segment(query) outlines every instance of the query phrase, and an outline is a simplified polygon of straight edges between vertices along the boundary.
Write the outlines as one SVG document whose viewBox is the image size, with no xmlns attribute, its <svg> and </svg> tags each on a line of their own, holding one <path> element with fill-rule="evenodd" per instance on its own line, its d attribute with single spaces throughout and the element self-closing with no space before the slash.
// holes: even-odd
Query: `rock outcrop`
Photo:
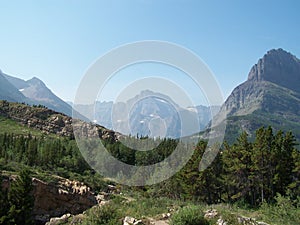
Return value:
<svg viewBox="0 0 300 225">
<path fill-rule="evenodd" d="M 0 116 L 6 117 L 15 121 L 24 126 L 39 130 L 46 134 L 55 134 L 61 136 L 73 138 L 74 137 L 73 128 L 74 124 L 79 126 L 81 131 L 87 131 L 81 135 L 89 136 L 98 137 L 102 139 L 109 139 L 113 141 L 119 140 L 118 139 L 119 134 L 111 130 L 109 130 L 101 126 L 75 119 L 72 118 L 61 113 L 59 113 L 44 107 L 37 107 L 39 106 L 32 107 L 25 104 L 12 103 L 5 101 L 0 101 Z"/>
<path fill-rule="evenodd" d="M 52 217 L 60 216 L 67 213 L 76 214 L 80 213 L 98 203 L 93 192 L 84 184 L 80 182 L 76 181 L 63 180 L 56 184 L 46 183 L 33 177 L 34 193 L 35 200 L 33 214 L 39 216 L 44 215 L 48 215 Z"/>
<path fill-rule="evenodd" d="M 232 216 L 231 221 L 235 221 L 237 224 L 246 225 L 270 225 L 264 222 L 258 221 L 254 218 L 237 215 L 233 213 Z M 220 216 L 219 213 L 216 209 L 211 209 L 204 212 L 204 217 L 208 220 L 210 220 L 218 218 L 216 224 L 219 225 L 229 225 L 232 223 L 229 221 L 224 220 L 221 214 Z"/>
<path fill-rule="evenodd" d="M 36 178 L 32 178 L 33 189 L 34 203 L 33 213 L 35 221 L 39 224 L 44 224 L 52 218 L 66 219 L 68 217 L 66 215 L 72 215 L 79 214 L 97 204 L 101 202 L 101 200 L 97 199 L 95 195 L 88 186 L 81 182 L 77 181 L 73 181 L 63 178 L 57 177 L 58 181 L 54 183 L 48 183 L 40 180 Z M 2 188 L 6 189 L 10 187 L 10 183 L 16 179 L 16 176 L 7 176 L 3 177 L 2 184 Z M 65 215 L 63 218 L 59 218 L 63 216 Z"/>
<path fill-rule="evenodd" d="M 35 198 L 33 214 L 35 215 L 35 220 L 39 222 L 44 223 L 48 221 L 52 217 L 59 217 L 65 214 L 79 214 L 97 204 L 97 201 L 95 196 L 88 186 L 78 181 L 71 181 L 67 179 L 66 180 L 62 179 L 58 184 L 51 184 L 47 183 L 33 177 L 34 193 L 33 192 Z"/>
</svg>

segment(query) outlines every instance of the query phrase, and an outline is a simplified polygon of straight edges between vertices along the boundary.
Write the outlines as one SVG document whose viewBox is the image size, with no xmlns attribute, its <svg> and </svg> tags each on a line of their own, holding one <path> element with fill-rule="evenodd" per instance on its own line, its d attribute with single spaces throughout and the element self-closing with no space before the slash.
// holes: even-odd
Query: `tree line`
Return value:
<svg viewBox="0 0 300 225">
<path fill-rule="evenodd" d="M 0 135 L 0 159 L 4 162 L 1 164 L 6 164 L 9 162 L 16 162 L 24 164 L 30 166 L 39 167 L 43 169 L 50 170 L 57 168 L 63 168 L 66 170 L 71 172 L 82 173 L 86 170 L 90 170 L 90 168 L 81 155 L 76 144 L 75 140 L 71 140 L 67 138 L 55 138 L 43 136 L 41 137 L 34 137 L 30 134 L 26 135 L 21 135 L 9 134 L 5 133 Z"/>
<path fill-rule="evenodd" d="M 277 194 L 286 195 L 296 201 L 300 194 L 300 154 L 296 146 L 295 138 L 292 133 L 279 131 L 275 134 L 271 127 L 257 129 L 254 141 L 249 141 L 247 133 L 243 132 L 234 144 L 230 145 L 225 142 L 212 164 L 205 171 L 199 172 L 199 164 L 207 145 L 207 141 L 200 141 L 195 147 L 194 154 L 185 166 L 175 175 L 171 178 L 158 184 L 141 188 L 144 193 L 151 196 L 165 196 L 178 199 L 201 201 L 210 204 L 224 202 L 228 203 L 241 202 L 255 207 L 264 202 L 272 203 Z M 93 171 L 83 158 L 74 140 L 65 138 L 35 137 L 29 135 L 0 134 L 0 167 L 11 161 L 50 170 L 57 168 L 63 168 L 67 171 L 83 174 L 87 171 Z M 178 145 L 190 145 L 190 143 L 183 144 L 176 140 L 166 138 L 161 140 L 142 137 L 142 142 L 136 138 L 130 137 L 129 142 L 136 149 L 146 149 L 150 146 L 156 146 L 152 151 L 137 151 L 126 146 L 119 142 L 103 141 L 104 147 L 116 158 L 128 164 L 135 165 L 151 165 L 163 160 L 171 154 Z M 96 148 L 90 147 L 89 157 L 96 155 Z M 113 168 L 115 165 L 107 165 Z"/>
<path fill-rule="evenodd" d="M 208 142 L 202 141 L 199 142 L 191 159 L 183 169 L 173 177 L 168 180 L 148 189 L 152 194 L 165 195 L 172 198 L 176 198 L 202 201 L 210 204 L 223 202 L 227 203 L 242 202 L 253 207 L 259 206 L 262 202 L 272 203 L 278 194 L 288 197 L 296 202 L 300 203 L 300 153 L 296 146 L 295 138 L 291 132 L 283 133 L 281 130 L 274 134 L 271 127 L 265 128 L 262 127 L 256 131 L 256 136 L 254 141 L 250 142 L 246 132 L 242 133 L 233 145 L 230 145 L 225 142 L 221 150 L 213 162 L 206 170 L 199 172 L 199 164 Z"/>
</svg>

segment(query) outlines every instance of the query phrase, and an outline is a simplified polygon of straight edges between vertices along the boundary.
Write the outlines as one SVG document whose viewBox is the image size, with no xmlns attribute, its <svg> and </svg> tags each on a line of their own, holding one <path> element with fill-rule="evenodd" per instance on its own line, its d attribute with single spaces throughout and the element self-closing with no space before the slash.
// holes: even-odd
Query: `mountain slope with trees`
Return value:
<svg viewBox="0 0 300 225">
<path fill-rule="evenodd" d="M 139 187 L 118 186 L 121 190 L 129 195 L 144 196 L 142 201 L 156 212 L 162 209 L 156 204 L 161 198 L 165 198 L 164 202 L 169 202 L 170 206 L 176 204 L 176 210 L 181 211 L 180 207 L 191 204 L 243 204 L 247 209 L 266 210 L 272 208 L 283 214 L 280 204 L 285 204 L 293 215 L 282 215 L 287 224 L 299 224 L 299 211 L 296 207 L 299 203 L 300 187 L 300 152 L 295 148 L 296 144 L 292 132 L 275 131 L 270 127 L 257 129 L 254 141 L 249 140 L 246 132 L 243 132 L 233 144 L 224 143 L 223 148 L 219 153 L 214 161 L 206 170 L 199 172 L 199 164 L 208 142 L 200 141 L 195 147 L 194 154 L 187 164 L 174 176 L 156 185 Z M 67 177 L 72 177 L 83 181 L 98 192 L 102 190 L 105 182 L 84 160 L 72 136 L 64 136 L 52 134 L 44 134 L 40 131 L 40 135 L 34 135 L 38 130 L 32 127 L 26 130 L 30 133 L 17 132 L 24 126 L 17 122 L 13 130 L 1 130 L 0 139 L 0 171 L 17 171 L 24 166 L 30 168 L 36 176 L 43 171 L 48 171 L 52 174 Z M 161 140 L 141 137 L 146 145 L 156 146 L 152 151 L 137 151 L 125 146 L 116 139 L 102 139 L 104 145 L 114 157 L 128 164 L 139 166 L 144 165 L 150 165 L 163 160 L 171 154 L 180 142 L 176 140 L 166 139 Z M 92 209 L 86 214 L 86 223 L 101 221 L 111 221 L 115 224 L 124 218 L 126 212 L 136 213 L 133 215 L 141 215 L 143 209 L 148 213 L 152 212 L 136 205 L 140 203 L 124 203 L 121 196 L 116 196 L 116 204 L 112 206 L 114 213 L 108 208 L 98 210 Z M 19 108 L 25 108 L 33 118 L 48 109 L 28 106 L 21 104 L 4 102 L 0 106 L 4 123 L 15 118 L 11 116 L 21 112 Z M 10 213 L 6 211 L 1 211 L 3 220 L 10 218 Z M 132 137 L 131 143 L 139 143 L 138 138 Z M 12 194 L 0 198 L 3 203 Z M 89 153 L 93 155 L 97 149 L 90 149 Z M 50 175 L 43 175 L 45 179 L 52 179 Z M 17 212 L 13 219 L 18 220 Z M 8 208 L 14 205 L 12 200 Z M 149 179 L 149 177 L 143 177 L 140 179 Z M 37 120 L 38 125 L 42 120 Z M 47 117 L 41 118 L 47 121 Z M 271 218 L 265 217 L 271 222 Z M 157 142 L 161 143 L 157 146 Z"/>
</svg>

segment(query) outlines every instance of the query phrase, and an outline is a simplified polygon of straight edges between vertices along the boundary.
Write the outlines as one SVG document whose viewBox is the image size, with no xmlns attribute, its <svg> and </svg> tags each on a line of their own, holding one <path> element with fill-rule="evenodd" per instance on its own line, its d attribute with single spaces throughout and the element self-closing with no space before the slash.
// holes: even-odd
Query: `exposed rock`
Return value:
<svg viewBox="0 0 300 225">
<path fill-rule="evenodd" d="M 209 209 L 211 210 L 207 210 L 205 213 L 204 217 L 208 219 L 211 219 L 216 217 L 217 215 L 218 217 L 218 213 L 216 209 Z"/>
<path fill-rule="evenodd" d="M 257 222 L 255 218 L 251 218 L 242 216 L 238 216 L 238 223 L 244 225 L 270 225 L 264 222 L 260 222 L 258 220 Z"/>
<path fill-rule="evenodd" d="M 162 219 L 169 219 L 171 216 L 171 214 L 169 213 L 163 213 L 162 215 Z"/>
<path fill-rule="evenodd" d="M 16 121 L 21 124 L 28 127 L 40 130 L 46 134 L 55 134 L 61 136 L 73 138 L 74 136 L 73 129 L 75 126 L 75 130 L 80 135 L 84 137 L 96 137 L 102 139 L 113 141 L 113 142 L 118 140 L 121 135 L 111 130 L 109 130 L 99 125 L 94 124 L 81 121 L 82 120 L 74 119 L 74 120 L 70 117 L 65 115 L 43 107 L 32 107 L 24 104 L 12 103 L 5 101 L 0 101 L 0 115 Z"/>
<path fill-rule="evenodd" d="M 96 197 L 97 203 L 100 204 L 103 202 L 105 202 L 109 200 L 110 194 L 105 192 L 100 192 Z"/>
<path fill-rule="evenodd" d="M 72 215 L 68 213 L 69 214 L 66 214 L 60 217 L 51 218 L 50 221 L 45 224 L 46 225 L 55 225 L 60 224 L 64 222 L 67 222 L 68 220 Z"/>
<path fill-rule="evenodd" d="M 35 178 L 32 178 L 33 190 L 34 200 L 35 198 L 34 204 L 33 213 L 35 221 L 39 224 L 44 224 L 51 219 L 51 224 L 56 224 L 56 222 L 60 220 L 64 220 L 72 214 L 79 214 L 97 204 L 97 200 L 93 193 L 88 186 L 81 182 L 77 181 L 73 181 L 66 179 L 60 178 L 57 183 L 47 183 Z M 10 183 L 14 181 L 17 176 L 2 176 L 2 189 L 9 189 Z M 104 203 L 100 201 L 101 204 L 105 204 Z"/>
<path fill-rule="evenodd" d="M 216 224 L 219 225 L 227 225 L 227 221 L 226 223 L 222 218 L 220 218 L 218 219 Z"/>
<path fill-rule="evenodd" d="M 280 129 L 287 130 L 291 130 L 295 135 L 298 140 L 300 140 L 300 118 L 300 60 L 291 54 L 281 49 L 268 51 L 252 68 L 249 73 L 247 81 L 246 81 L 235 88 L 222 106 L 220 111 L 214 118 L 215 124 L 220 124 L 227 120 L 227 124 L 226 135 L 232 135 L 229 137 L 225 136 L 226 141 L 234 140 L 238 137 L 233 134 L 239 134 L 241 130 L 246 131 L 251 137 L 259 127 L 271 125 L 275 131 Z"/>
<path fill-rule="evenodd" d="M 282 49 L 274 49 L 267 52 L 263 57 L 264 58 L 259 59 L 258 63 L 253 66 L 248 76 L 248 81 L 268 81 L 298 92 L 300 91 L 299 82 L 300 84 L 300 60 L 293 55 L 287 52 Z"/>
<path fill-rule="evenodd" d="M 132 217 L 128 216 L 126 216 L 123 221 L 123 225 L 142 225 L 145 224 L 141 221 L 143 220 L 138 220 Z"/>
<path fill-rule="evenodd" d="M 84 184 L 78 181 L 62 180 L 57 184 L 49 184 L 35 178 L 33 178 L 34 192 L 35 201 L 34 206 L 33 214 L 37 216 L 36 219 L 41 218 L 41 215 L 48 215 L 51 217 L 57 217 L 61 216 L 66 213 L 77 214 L 81 213 L 85 210 L 97 204 L 96 198 L 89 188 Z"/>
<path fill-rule="evenodd" d="M 270 224 L 263 222 L 257 221 L 257 225 L 270 225 Z"/>
<path fill-rule="evenodd" d="M 238 219 L 238 223 L 240 224 L 247 225 L 255 225 L 257 224 L 255 220 L 252 218 L 245 217 L 241 216 L 240 216 L 236 219 Z"/>
</svg>

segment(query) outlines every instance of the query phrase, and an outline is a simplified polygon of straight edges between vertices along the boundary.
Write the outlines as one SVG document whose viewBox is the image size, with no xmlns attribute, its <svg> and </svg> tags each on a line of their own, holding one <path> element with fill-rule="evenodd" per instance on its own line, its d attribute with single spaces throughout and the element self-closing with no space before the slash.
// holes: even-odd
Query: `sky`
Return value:
<svg viewBox="0 0 300 225">
<path fill-rule="evenodd" d="M 43 80 L 50 89 L 63 100 L 73 101 L 79 84 L 90 66 L 98 59 L 111 50 L 128 43 L 146 40 L 159 40 L 174 43 L 188 49 L 201 58 L 213 73 L 225 98 L 230 94 L 234 87 L 245 81 L 252 66 L 269 50 L 275 48 L 283 48 L 300 58 L 300 33 L 299 29 L 300 19 L 300 2 L 296 0 L 284 1 L 268 0 L 238 1 L 230 0 L 226 1 L 176 0 L 94 0 L 52 0 L 34 1 L 0 0 L 0 68 L 3 72 L 26 80 L 35 76 Z M 110 100 L 119 94 L 136 76 L 130 78 L 129 72 L 138 74 L 141 70 L 133 68 L 116 79 L 112 79 L 107 85 L 101 100 Z M 164 69 L 156 66 L 150 67 L 146 66 L 144 76 L 161 74 Z M 190 91 L 196 104 L 203 104 L 203 98 L 191 87 Z M 174 82 L 181 84 L 183 88 L 189 89 L 188 79 L 182 78 L 178 75 Z M 167 73 L 168 79 L 175 76 Z"/>
</svg>

